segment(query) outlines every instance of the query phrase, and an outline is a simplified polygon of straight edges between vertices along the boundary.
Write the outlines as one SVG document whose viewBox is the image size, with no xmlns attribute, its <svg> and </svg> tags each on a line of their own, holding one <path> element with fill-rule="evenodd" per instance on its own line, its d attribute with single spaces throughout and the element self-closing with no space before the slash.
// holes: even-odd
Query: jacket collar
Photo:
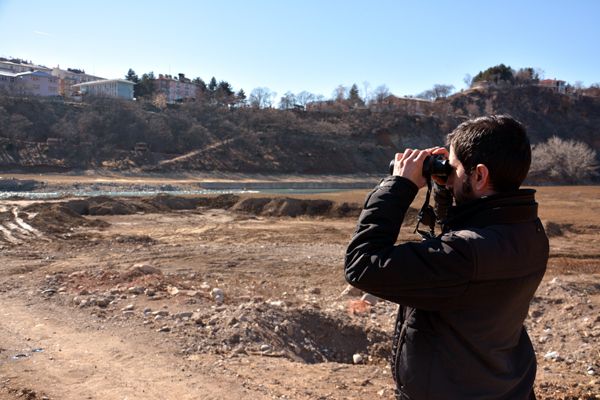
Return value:
<svg viewBox="0 0 600 400">
<path fill-rule="evenodd" d="M 535 200 L 535 190 L 531 189 L 521 189 L 516 191 L 507 193 L 501 193 L 483 197 L 462 205 L 451 207 L 448 212 L 448 216 L 443 223 L 445 232 L 450 229 L 454 230 L 469 227 L 479 228 L 495 224 L 508 224 L 533 221 L 537 218 L 537 211 L 538 205 Z"/>
</svg>

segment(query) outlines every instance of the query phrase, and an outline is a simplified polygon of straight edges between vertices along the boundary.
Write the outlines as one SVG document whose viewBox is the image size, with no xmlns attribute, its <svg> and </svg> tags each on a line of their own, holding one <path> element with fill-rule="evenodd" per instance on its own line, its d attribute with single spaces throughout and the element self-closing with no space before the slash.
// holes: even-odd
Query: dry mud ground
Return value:
<svg viewBox="0 0 600 400">
<path fill-rule="evenodd" d="M 183 210 L 165 208 L 132 210 L 121 203 L 96 208 L 96 215 L 81 216 L 54 203 L 32 205 L 21 201 L 2 201 L 0 209 L 0 399 L 393 399 L 393 382 L 387 360 L 396 306 L 385 301 L 369 306 L 355 294 L 342 294 L 346 286 L 342 273 L 344 251 L 355 225 L 352 206 L 344 218 L 332 212 L 316 215 L 280 216 L 284 211 L 306 209 L 284 202 L 268 209 L 260 200 L 228 208 L 235 201 L 226 199 Z M 539 399 L 598 399 L 600 391 L 600 187 L 594 187 L 539 188 L 540 213 L 551 236 L 551 257 L 548 271 L 534 299 L 526 323 L 539 358 L 536 390 Z M 320 199 L 361 204 L 366 191 L 314 195 Z M 401 239 L 414 240 L 412 220 L 401 231 Z M 361 354 L 363 362 L 354 365 L 353 354 Z M 420 207 L 420 197 L 412 206 Z"/>
</svg>

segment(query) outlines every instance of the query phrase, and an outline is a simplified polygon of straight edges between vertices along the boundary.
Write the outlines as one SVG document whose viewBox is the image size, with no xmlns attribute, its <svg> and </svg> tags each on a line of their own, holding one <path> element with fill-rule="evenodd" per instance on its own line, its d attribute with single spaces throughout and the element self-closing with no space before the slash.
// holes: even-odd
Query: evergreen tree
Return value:
<svg viewBox="0 0 600 400">
<path fill-rule="evenodd" d="M 127 73 L 125 77 L 125 79 L 134 83 L 138 83 L 139 82 L 139 78 L 133 69 L 130 68 Z"/>
<path fill-rule="evenodd" d="M 213 76 L 209 82 L 208 87 L 207 87 L 210 92 L 215 92 L 217 88 L 218 85 L 215 77 Z"/>
<path fill-rule="evenodd" d="M 356 84 L 353 84 L 349 91 L 348 96 L 348 100 L 352 106 L 356 107 L 357 106 L 363 106 L 364 102 L 360 96 L 359 91 L 359 90 Z"/>
</svg>

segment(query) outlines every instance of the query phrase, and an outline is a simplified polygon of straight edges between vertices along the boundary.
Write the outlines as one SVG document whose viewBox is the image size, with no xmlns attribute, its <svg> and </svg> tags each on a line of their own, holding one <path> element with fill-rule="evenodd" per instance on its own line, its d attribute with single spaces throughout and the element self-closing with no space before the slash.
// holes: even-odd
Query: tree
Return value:
<svg viewBox="0 0 600 400">
<path fill-rule="evenodd" d="M 244 90 L 242 89 L 240 89 L 236 95 L 236 104 L 241 107 L 243 107 L 246 103 L 246 95 Z"/>
<path fill-rule="evenodd" d="M 338 85 L 334 90 L 332 94 L 332 97 L 334 101 L 339 102 L 343 102 L 347 97 L 347 93 L 348 89 L 344 86 L 342 85 Z"/>
<path fill-rule="evenodd" d="M 127 73 L 125 77 L 125 79 L 132 82 L 136 84 L 139 82 L 139 78 L 132 68 L 130 68 Z"/>
<path fill-rule="evenodd" d="M 288 91 L 280 98 L 279 107 L 279 108 L 283 110 L 288 109 L 292 109 L 296 104 L 296 97 L 292 92 Z"/>
<path fill-rule="evenodd" d="M 469 88 L 470 88 L 473 82 L 473 77 L 469 74 L 468 73 L 464 76 L 463 81 L 468 89 Z"/>
<path fill-rule="evenodd" d="M 484 71 L 480 71 L 473 79 L 473 83 L 483 81 L 498 83 L 502 81 L 512 83 L 514 80 L 514 72 L 511 67 L 507 66 L 503 64 L 500 64 L 489 68 Z"/>
<path fill-rule="evenodd" d="M 155 87 L 154 83 L 155 79 L 153 72 L 144 73 L 138 84 L 134 85 L 134 91 L 136 98 L 151 98 L 155 91 Z"/>
<path fill-rule="evenodd" d="M 254 89 L 253 89 L 251 93 L 249 98 L 249 102 L 250 106 L 257 108 L 267 108 L 272 106 L 272 102 L 276 95 L 276 93 L 265 87 L 259 87 Z"/>
<path fill-rule="evenodd" d="M 414 96 L 418 98 L 429 100 L 434 100 L 438 98 L 444 98 L 451 94 L 454 89 L 454 85 L 435 84 L 433 88 L 420 93 Z"/>
<path fill-rule="evenodd" d="M 315 94 L 306 91 L 302 91 L 295 96 L 295 103 L 304 107 L 309 103 L 315 101 L 317 97 Z"/>
<path fill-rule="evenodd" d="M 434 94 L 435 98 L 444 98 L 448 96 L 453 92 L 455 87 L 453 85 L 439 84 L 435 84 L 432 90 Z"/>
<path fill-rule="evenodd" d="M 537 183 L 559 183 L 578 184 L 585 183 L 594 177 L 598 175 L 598 167 L 596 151 L 589 147 L 587 144 L 573 140 L 564 140 L 558 137 L 554 136 L 545 142 L 534 146 L 532 152 L 532 162 L 529 174 L 529 178 Z"/>
<path fill-rule="evenodd" d="M 531 84 L 539 81 L 540 78 L 537 71 L 531 67 L 522 68 L 517 71 L 514 75 L 514 79 L 516 83 L 521 84 Z"/>
<path fill-rule="evenodd" d="M 359 90 L 356 84 L 353 84 L 350 89 L 348 93 L 348 97 L 347 99 L 353 107 L 362 106 L 364 106 L 364 102 L 362 98 L 360 97 Z"/>
<path fill-rule="evenodd" d="M 211 92 L 215 92 L 217 88 L 218 84 L 216 78 L 213 76 L 209 82 L 207 89 Z"/>
<path fill-rule="evenodd" d="M 388 97 L 390 95 L 390 91 L 386 85 L 379 85 L 375 90 L 373 96 L 373 100 L 372 100 L 375 104 L 379 104 L 383 103 L 384 99 Z"/>
<path fill-rule="evenodd" d="M 199 77 L 197 77 L 192 80 L 192 83 L 196 84 L 201 92 L 205 92 L 207 90 L 207 86 L 205 82 Z"/>
</svg>

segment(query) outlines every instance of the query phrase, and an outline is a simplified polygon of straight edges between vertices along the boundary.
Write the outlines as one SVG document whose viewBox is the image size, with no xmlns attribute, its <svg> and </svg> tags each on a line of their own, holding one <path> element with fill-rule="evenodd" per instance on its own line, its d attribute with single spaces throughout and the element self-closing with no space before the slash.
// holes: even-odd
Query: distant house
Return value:
<svg viewBox="0 0 600 400">
<path fill-rule="evenodd" d="M 76 88 L 73 87 L 74 85 L 82 83 L 103 80 L 106 78 L 99 77 L 92 75 L 87 74 L 82 71 L 72 70 L 64 70 L 57 67 L 53 68 L 51 74 L 59 79 L 59 95 L 69 98 L 76 94 Z"/>
<path fill-rule="evenodd" d="M 59 94 L 58 87 L 59 79 L 44 71 L 34 71 L 32 72 L 24 72 L 15 74 L 13 93 L 24 95 L 30 95 L 47 97 L 50 96 L 58 96 Z"/>
<path fill-rule="evenodd" d="M 110 80 L 99 80 L 72 85 L 74 89 L 84 96 L 94 96 L 115 98 L 119 98 L 129 100 L 133 100 L 133 93 L 134 83 L 130 81 L 119 79 L 114 79 Z"/>
<path fill-rule="evenodd" d="M 174 78 L 170 75 L 159 74 L 158 78 L 154 80 L 155 92 L 164 94 L 167 102 L 172 103 L 184 100 L 191 100 L 197 98 L 198 85 L 192 83 L 190 79 L 186 78 L 183 74 L 179 74 L 178 78 Z"/>
<path fill-rule="evenodd" d="M 0 70 L 0 91 L 3 92 L 7 93 L 11 93 L 13 92 L 15 88 L 15 84 L 14 84 L 16 77 L 16 73 L 11 72 L 2 70 Z"/>
<path fill-rule="evenodd" d="M 540 80 L 538 84 L 540 86 L 549 88 L 558 93 L 565 94 L 566 92 L 566 82 L 561 80 L 551 79 L 546 79 L 544 80 Z"/>
<path fill-rule="evenodd" d="M 39 65 L 25 63 L 21 63 L 9 61 L 0 61 L 0 70 L 3 70 L 14 73 L 31 72 L 37 70 L 39 71 L 50 72 L 50 68 Z"/>
</svg>

